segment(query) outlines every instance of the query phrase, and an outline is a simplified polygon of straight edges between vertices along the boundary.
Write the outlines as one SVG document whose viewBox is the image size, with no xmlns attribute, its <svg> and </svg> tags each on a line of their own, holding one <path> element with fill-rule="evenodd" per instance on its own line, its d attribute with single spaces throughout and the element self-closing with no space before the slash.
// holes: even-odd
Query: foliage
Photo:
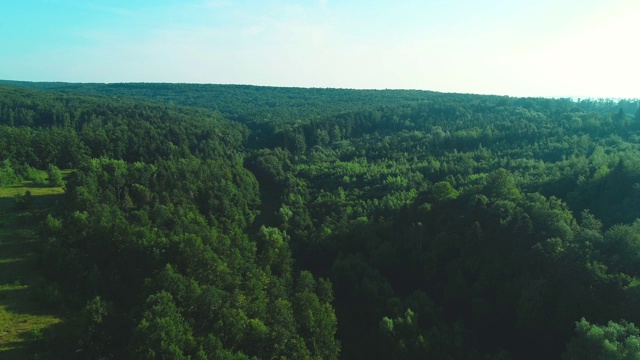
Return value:
<svg viewBox="0 0 640 360">
<path fill-rule="evenodd" d="M 66 179 L 64 205 L 59 213 L 43 219 L 40 264 L 51 292 L 58 291 L 63 306 L 82 315 L 60 350 L 48 349 L 52 358 L 76 352 L 90 358 L 419 358 L 524 359 L 576 357 L 631 354 L 640 318 L 637 299 L 640 294 L 640 170 L 639 103 L 635 100 L 586 100 L 519 98 L 411 91 L 372 91 L 278 88 L 226 85 L 13 83 L 0 86 L 0 181 L 6 189 L 25 177 L 35 179 L 33 169 L 47 169 L 56 186 L 60 167 L 76 169 Z M 583 317 L 598 323 L 627 318 L 604 327 L 580 321 L 574 336 L 575 323 Z"/>
<path fill-rule="evenodd" d="M 16 183 L 22 180 L 20 176 L 16 173 L 10 161 L 7 159 L 2 162 L 2 166 L 0 168 L 0 187 L 5 187 Z"/>
<path fill-rule="evenodd" d="M 567 352 L 563 355 L 563 359 L 571 360 L 576 359 L 640 359 L 640 330 L 633 324 L 623 321 L 619 323 L 611 321 L 608 322 L 607 326 L 602 326 L 591 324 L 583 318 L 576 323 L 576 335 L 567 346 Z"/>
<path fill-rule="evenodd" d="M 47 174 L 49 185 L 55 187 L 60 187 L 64 186 L 64 182 L 62 176 L 62 174 L 59 168 L 52 164 L 50 164 L 47 170 Z"/>
</svg>

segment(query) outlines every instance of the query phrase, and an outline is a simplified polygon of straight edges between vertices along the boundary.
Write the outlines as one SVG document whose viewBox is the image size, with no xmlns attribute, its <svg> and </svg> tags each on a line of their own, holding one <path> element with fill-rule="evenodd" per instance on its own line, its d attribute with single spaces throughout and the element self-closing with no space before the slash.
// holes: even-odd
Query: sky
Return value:
<svg viewBox="0 0 640 360">
<path fill-rule="evenodd" d="M 271 0 L 2 0 L 0 7 L 0 79 L 30 81 L 97 82 L 147 82 L 245 84 L 275 86 L 350 88 L 363 89 L 420 89 L 445 92 L 551 97 L 640 98 L 640 0 Z"/>
</svg>

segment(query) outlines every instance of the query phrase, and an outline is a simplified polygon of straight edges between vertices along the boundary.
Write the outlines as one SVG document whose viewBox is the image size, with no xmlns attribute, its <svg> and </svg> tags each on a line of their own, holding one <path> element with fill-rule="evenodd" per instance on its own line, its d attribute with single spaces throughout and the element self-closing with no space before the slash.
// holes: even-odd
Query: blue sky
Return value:
<svg viewBox="0 0 640 360">
<path fill-rule="evenodd" d="M 640 0 L 341 0 L 266 0 L 262 1 L 204 0 L 181 1 L 175 0 L 3 0 L 0 8 L 0 79 L 36 81 L 230 83 L 281 86 L 412 89 L 521 96 L 640 98 Z"/>
</svg>

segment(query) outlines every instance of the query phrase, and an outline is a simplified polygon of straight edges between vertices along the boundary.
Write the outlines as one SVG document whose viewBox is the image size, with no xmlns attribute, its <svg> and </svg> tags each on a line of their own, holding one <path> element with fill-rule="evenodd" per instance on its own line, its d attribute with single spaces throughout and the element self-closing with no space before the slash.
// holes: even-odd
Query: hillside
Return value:
<svg viewBox="0 0 640 360">
<path fill-rule="evenodd" d="M 583 100 L 503 97 L 416 91 L 279 88 L 231 85 L 149 84 L 83 84 L 2 82 L 0 92 L 0 187 L 13 186 L 35 169 L 70 168 L 62 208 L 33 228 L 40 235 L 38 268 L 49 291 L 60 293 L 52 307 L 69 314 L 74 331 L 43 331 L 43 339 L 33 351 L 46 358 L 306 358 L 571 359 L 595 357 L 621 358 L 638 350 L 640 315 L 637 305 L 640 277 L 640 108 L 637 100 Z"/>
</svg>

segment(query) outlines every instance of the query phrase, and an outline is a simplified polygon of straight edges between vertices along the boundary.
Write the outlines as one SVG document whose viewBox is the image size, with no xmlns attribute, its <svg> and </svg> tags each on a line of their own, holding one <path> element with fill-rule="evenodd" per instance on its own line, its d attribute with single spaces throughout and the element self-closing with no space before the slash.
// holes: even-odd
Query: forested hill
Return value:
<svg viewBox="0 0 640 360">
<path fill-rule="evenodd" d="M 108 84 L 88 83 L 28 82 L 0 80 L 0 84 L 4 84 L 38 89 L 111 96 L 123 96 L 145 98 L 158 101 L 165 104 L 198 107 L 219 111 L 229 119 L 249 122 L 296 121 L 313 119 L 356 110 L 374 110 L 391 105 L 398 105 L 420 101 L 431 101 L 440 103 L 465 101 L 472 102 L 481 98 L 487 101 L 500 101 L 502 105 L 531 107 L 533 102 L 550 109 L 574 103 L 569 99 L 561 99 L 553 100 L 530 98 L 525 99 L 502 96 L 481 96 L 470 94 L 454 94 L 417 90 L 363 90 L 320 88 L 294 88 L 240 85 L 149 83 L 116 83 Z M 578 105 L 581 109 L 598 112 L 604 114 L 621 109 L 628 113 L 633 113 L 637 108 L 637 102 L 632 99 L 623 100 L 603 99 L 581 99 Z"/>
<path fill-rule="evenodd" d="M 239 358 L 540 359 L 636 358 L 640 352 L 640 225 L 640 113 L 638 101 L 543 99 L 411 91 L 278 88 L 228 85 L 148 84 L 84 84 L 4 82 L 0 89 L 0 186 L 10 186 L 35 168 L 44 169 L 51 165 L 75 170 L 67 181 L 64 211 L 47 217 L 42 224 L 41 269 L 48 306 L 64 312 L 73 331 L 49 331 L 35 350 L 46 358 Z"/>
</svg>

